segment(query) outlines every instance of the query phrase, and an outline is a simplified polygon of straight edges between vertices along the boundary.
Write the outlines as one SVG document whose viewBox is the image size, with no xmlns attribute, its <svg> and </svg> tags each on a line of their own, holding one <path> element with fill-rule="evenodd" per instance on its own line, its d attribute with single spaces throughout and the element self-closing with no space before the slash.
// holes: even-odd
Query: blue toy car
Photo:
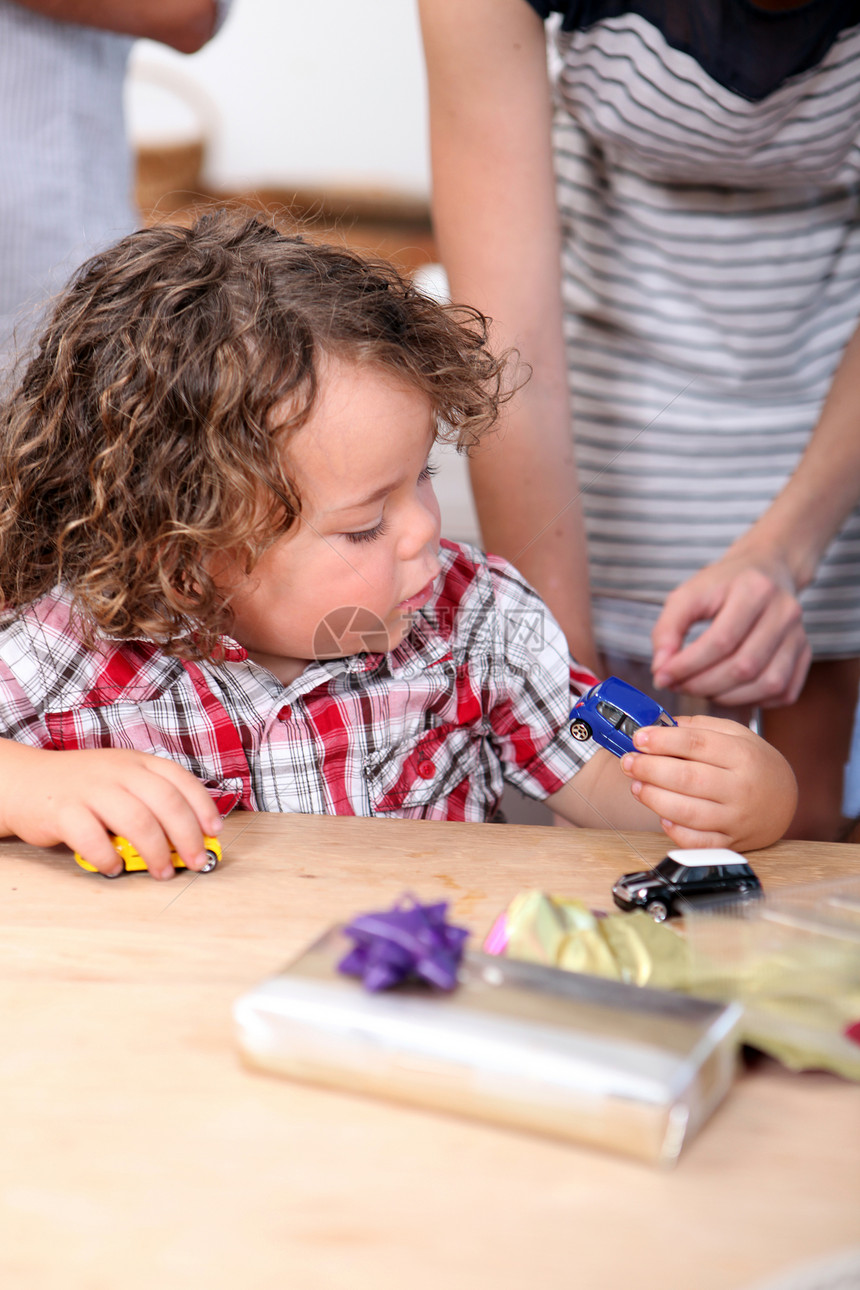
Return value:
<svg viewBox="0 0 860 1290">
<path fill-rule="evenodd" d="M 570 733 L 577 741 L 585 741 L 591 738 L 619 757 L 634 750 L 632 736 L 641 726 L 660 725 L 677 725 L 673 718 L 654 700 L 623 680 L 613 676 L 592 687 L 574 706 L 570 714 Z"/>
</svg>

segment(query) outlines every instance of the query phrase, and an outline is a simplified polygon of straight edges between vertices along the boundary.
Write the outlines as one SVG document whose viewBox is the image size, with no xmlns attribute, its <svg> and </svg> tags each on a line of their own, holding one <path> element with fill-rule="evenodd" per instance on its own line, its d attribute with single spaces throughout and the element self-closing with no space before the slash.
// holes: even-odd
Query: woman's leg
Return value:
<svg viewBox="0 0 860 1290">
<path fill-rule="evenodd" d="M 791 707 L 763 710 L 763 736 L 782 752 L 794 769 L 799 789 L 799 806 L 786 837 L 831 842 L 842 837 L 845 823 L 842 813 L 844 774 L 849 755 L 860 677 L 860 659 L 820 660 L 812 664 L 803 690 L 796 703 Z"/>
</svg>

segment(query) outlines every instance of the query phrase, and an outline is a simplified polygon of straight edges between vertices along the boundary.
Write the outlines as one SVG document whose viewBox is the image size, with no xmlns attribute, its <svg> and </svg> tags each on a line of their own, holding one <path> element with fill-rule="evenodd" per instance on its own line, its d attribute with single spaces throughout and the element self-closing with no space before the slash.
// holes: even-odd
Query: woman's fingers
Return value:
<svg viewBox="0 0 860 1290">
<path fill-rule="evenodd" d="M 736 651 L 766 608 L 771 590 L 769 580 L 741 575 L 724 586 L 709 586 L 712 566 L 683 584 L 670 594 L 652 633 L 655 657 L 655 684 L 660 688 L 676 685 L 686 685 L 694 677 L 714 667 Z M 665 656 L 670 641 L 682 641 L 692 626 L 710 619 L 710 626 L 693 642 L 669 656 Z"/>
<path fill-rule="evenodd" d="M 714 663 L 693 671 L 690 666 L 694 650 L 720 628 L 720 618 L 716 619 L 702 636 L 678 656 L 679 665 L 687 657 L 686 674 L 676 684 L 687 693 L 709 698 L 726 705 L 747 703 L 776 705 L 791 702 L 790 691 L 798 659 L 809 647 L 796 601 L 771 603 L 732 650 L 728 646 Z M 718 649 L 722 647 L 727 638 L 720 636 Z"/>
<path fill-rule="evenodd" d="M 788 706 L 795 702 L 804 686 L 812 659 L 812 652 L 804 632 L 785 639 L 762 673 L 751 681 L 715 694 L 713 700 L 727 707 L 752 705 L 766 708 Z"/>
<path fill-rule="evenodd" d="M 803 659 L 808 660 L 808 644 L 794 584 L 783 566 L 763 564 L 736 554 L 705 568 L 670 594 L 652 633 L 654 681 L 659 688 L 674 688 L 728 705 L 750 704 L 777 706 L 794 702 L 805 678 Z M 680 643 L 694 624 L 705 621 L 709 624 L 696 640 L 685 647 Z"/>
</svg>

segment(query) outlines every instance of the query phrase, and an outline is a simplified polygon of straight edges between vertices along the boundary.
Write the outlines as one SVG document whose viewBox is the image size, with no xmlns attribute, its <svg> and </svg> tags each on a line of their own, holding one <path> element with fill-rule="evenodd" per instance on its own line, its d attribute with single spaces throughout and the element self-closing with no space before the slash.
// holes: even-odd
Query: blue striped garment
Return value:
<svg viewBox="0 0 860 1290">
<path fill-rule="evenodd" d="M 132 203 L 132 158 L 125 136 L 122 94 L 127 60 L 133 41 L 127 37 L 43 17 L 7 0 L 0 0 L 0 303 L 0 356 L 10 348 L 13 330 L 23 342 L 36 325 L 48 294 L 59 289 L 73 270 L 94 251 L 134 229 L 138 219 Z"/>
</svg>

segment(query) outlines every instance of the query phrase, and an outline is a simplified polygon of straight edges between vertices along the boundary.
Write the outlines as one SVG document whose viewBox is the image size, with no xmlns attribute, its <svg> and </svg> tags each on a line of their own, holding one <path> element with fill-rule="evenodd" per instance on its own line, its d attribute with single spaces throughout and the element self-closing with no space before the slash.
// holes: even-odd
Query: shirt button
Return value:
<svg viewBox="0 0 860 1290">
<path fill-rule="evenodd" d="M 290 720 L 292 714 L 290 705 L 284 705 L 279 710 L 277 714 L 277 719 L 281 721 L 286 722 Z"/>
<path fill-rule="evenodd" d="M 422 778 L 429 779 L 435 775 L 436 771 L 435 764 L 429 760 L 423 760 L 418 763 L 417 768 L 418 775 Z"/>
</svg>

